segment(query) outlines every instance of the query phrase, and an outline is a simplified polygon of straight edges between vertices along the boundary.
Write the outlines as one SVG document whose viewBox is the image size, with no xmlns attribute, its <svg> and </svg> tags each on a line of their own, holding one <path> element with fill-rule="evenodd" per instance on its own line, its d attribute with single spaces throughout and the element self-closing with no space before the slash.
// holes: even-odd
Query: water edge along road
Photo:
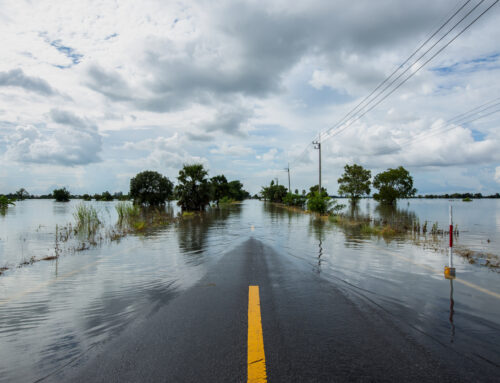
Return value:
<svg viewBox="0 0 500 383">
<path fill-rule="evenodd" d="M 499 368 L 494 362 L 472 357 L 435 339 L 373 301 L 359 290 L 339 281 L 325 279 L 275 251 L 255 238 L 251 238 L 223 256 L 196 285 L 175 296 L 156 313 L 129 327 L 113 340 L 94 349 L 75 363 L 46 378 L 47 381 L 116 381 L 227 382 L 246 381 L 250 361 L 247 356 L 249 340 L 249 286 L 258 286 L 267 379 L 271 382 L 394 381 L 498 381 Z"/>
</svg>

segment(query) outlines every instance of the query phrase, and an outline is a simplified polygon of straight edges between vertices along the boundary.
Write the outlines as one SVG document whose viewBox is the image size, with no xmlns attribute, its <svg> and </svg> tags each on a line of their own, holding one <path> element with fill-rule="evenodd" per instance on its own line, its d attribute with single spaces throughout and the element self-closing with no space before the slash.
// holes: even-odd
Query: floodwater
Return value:
<svg viewBox="0 0 500 383">
<path fill-rule="evenodd" d="M 396 321 L 417 331 L 422 337 L 438 344 L 446 344 L 455 351 L 472 358 L 480 358 L 498 366 L 500 359 L 500 272 L 456 256 L 454 260 L 458 278 L 452 282 L 443 278 L 443 268 L 447 264 L 446 239 L 441 236 L 413 239 L 406 236 L 387 239 L 365 235 L 306 214 L 292 212 L 277 206 L 256 201 L 209 210 L 204 216 L 188 218 L 142 235 L 131 235 L 114 242 L 105 241 L 85 251 L 64 251 L 58 260 L 38 262 L 21 267 L 16 266 L 32 257 L 40 258 L 54 254 L 56 225 L 62 227 L 74 221 L 72 214 L 78 201 L 61 203 L 45 200 L 27 200 L 19 202 L 0 217 L 0 267 L 7 265 L 11 268 L 0 277 L 0 381 L 34 381 L 50 375 L 85 356 L 88 351 L 115 337 L 126 327 L 152 314 L 181 291 L 193 285 L 229 250 L 251 237 L 258 238 L 307 272 L 316 273 L 338 285 L 348 293 L 359 296 L 369 305 L 376 305 L 393 314 Z M 500 200 L 476 200 L 471 203 L 441 200 L 418 200 L 400 201 L 396 210 L 381 209 L 374 200 L 362 200 L 357 211 L 346 210 L 346 214 L 369 214 L 382 218 L 437 223 L 439 228 L 447 228 L 449 203 L 454 205 L 454 221 L 461 230 L 455 245 L 478 252 L 500 255 Z M 108 227 L 116 222 L 115 202 L 90 202 L 100 210 L 101 218 Z M 176 206 L 168 208 L 171 215 L 179 214 Z"/>
</svg>

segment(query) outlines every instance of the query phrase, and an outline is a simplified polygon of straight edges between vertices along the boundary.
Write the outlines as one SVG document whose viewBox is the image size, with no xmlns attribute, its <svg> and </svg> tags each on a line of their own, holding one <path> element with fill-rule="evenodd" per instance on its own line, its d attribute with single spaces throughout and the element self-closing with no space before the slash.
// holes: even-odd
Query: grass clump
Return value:
<svg viewBox="0 0 500 383">
<path fill-rule="evenodd" d="M 224 205 L 237 203 L 240 201 L 235 201 L 237 200 L 231 198 L 227 196 L 223 196 L 219 201 L 219 205 L 220 204 Z"/>
<path fill-rule="evenodd" d="M 121 225 L 124 223 L 126 223 L 133 227 L 136 222 L 140 219 L 141 215 L 141 210 L 140 206 L 127 202 L 120 202 L 116 204 L 115 208 L 118 214 L 118 224 Z"/>
<path fill-rule="evenodd" d="M 81 203 L 76 206 L 75 212 L 73 213 L 76 223 L 75 231 L 78 233 L 87 235 L 89 237 L 95 235 L 101 223 L 97 209 L 93 206 L 85 203 Z"/>
<path fill-rule="evenodd" d="M 472 199 L 468 197 L 466 197 L 461 200 L 464 202 L 472 202 Z"/>
</svg>

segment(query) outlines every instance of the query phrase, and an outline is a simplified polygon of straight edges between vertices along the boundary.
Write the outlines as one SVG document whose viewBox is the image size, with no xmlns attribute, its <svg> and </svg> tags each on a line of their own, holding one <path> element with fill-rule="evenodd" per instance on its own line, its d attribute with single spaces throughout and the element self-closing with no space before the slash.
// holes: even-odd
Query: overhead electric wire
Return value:
<svg viewBox="0 0 500 383">
<path fill-rule="evenodd" d="M 377 92 L 384 85 L 401 69 L 450 22 L 461 11 L 472 1 L 468 0 L 452 13 L 452 15 L 429 37 L 394 71 L 369 94 L 338 122 L 326 131 L 327 136 L 321 141 L 324 141 L 340 133 L 349 127 L 373 109 L 393 93 L 401 86 L 405 83 L 462 34 L 481 17 L 493 7 L 499 0 L 495 1 L 485 10 L 436 52 L 413 72 L 404 79 L 385 95 L 384 94 L 389 88 L 414 66 L 434 48 L 481 5 L 486 0 L 482 0 L 471 9 L 464 16 L 417 59 L 412 62 L 409 66 L 386 86 L 381 91 Z M 311 145 L 307 145 L 306 147 L 296 160 L 292 161 L 293 164 L 301 160 L 308 151 Z M 366 102 L 371 96 L 371 101 Z M 383 97 L 376 102 L 379 97 Z M 360 108 L 364 103 L 367 104 Z M 344 126 L 342 124 L 347 121 Z M 374 102 L 376 103 L 370 106 Z M 377 93 L 374 97 L 372 96 Z"/>
<path fill-rule="evenodd" d="M 500 112 L 500 108 L 488 111 L 486 114 L 482 114 L 493 107 L 500 107 L 500 102 L 491 105 L 478 111 L 475 111 L 485 105 L 480 106 L 470 110 L 449 120 L 439 127 L 428 132 L 423 133 L 414 137 L 407 139 L 401 143 L 397 143 L 400 148 L 402 148 L 407 145 L 411 146 L 417 143 L 427 139 L 444 133 L 455 128 L 460 125 L 465 125 L 484 118 L 489 116 Z M 498 98 L 487 103 L 487 104 L 498 100 Z M 460 116 L 464 116 L 460 118 Z"/>
<path fill-rule="evenodd" d="M 428 63 L 433 59 L 462 34 L 476 22 L 481 17 L 500 1 L 500 0 L 495 0 L 492 4 L 450 40 L 421 65 L 413 72 L 388 93 L 384 96 L 368 109 L 354 119 L 353 119 L 347 124 L 338 129 L 324 139 L 325 140 L 330 138 L 339 134 L 349 127 L 355 122 L 362 118 L 365 115 L 372 110 L 388 97 L 392 94 L 412 77 L 417 73 Z"/>
<path fill-rule="evenodd" d="M 341 125 L 352 115 L 356 113 L 358 108 L 367 100 L 379 89 L 386 83 L 401 69 L 433 38 L 464 8 L 472 0 L 467 0 L 464 4 L 457 9 L 441 26 L 433 33 L 401 64 L 384 80 L 369 94 L 360 102 L 338 122 L 331 128 L 327 132 Z M 476 8 L 473 8 L 472 12 Z M 441 40 L 438 40 L 437 44 Z M 480 2 L 476 7 L 480 4 Z M 483 2 L 484 0 L 480 1 Z"/>
</svg>

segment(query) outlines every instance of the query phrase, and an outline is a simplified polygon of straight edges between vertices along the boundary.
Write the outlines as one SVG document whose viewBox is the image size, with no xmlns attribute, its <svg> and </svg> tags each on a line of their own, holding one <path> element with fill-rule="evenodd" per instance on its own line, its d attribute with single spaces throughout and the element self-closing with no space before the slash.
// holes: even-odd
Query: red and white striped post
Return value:
<svg viewBox="0 0 500 383">
<path fill-rule="evenodd" d="M 450 279 L 456 278 L 455 277 L 456 273 L 453 264 L 453 253 L 452 249 L 453 245 L 453 221 L 452 210 L 452 206 L 450 203 L 449 210 L 449 248 L 448 252 L 449 256 L 448 266 L 446 267 L 445 265 L 445 272 L 444 270 L 445 278 Z"/>
</svg>

